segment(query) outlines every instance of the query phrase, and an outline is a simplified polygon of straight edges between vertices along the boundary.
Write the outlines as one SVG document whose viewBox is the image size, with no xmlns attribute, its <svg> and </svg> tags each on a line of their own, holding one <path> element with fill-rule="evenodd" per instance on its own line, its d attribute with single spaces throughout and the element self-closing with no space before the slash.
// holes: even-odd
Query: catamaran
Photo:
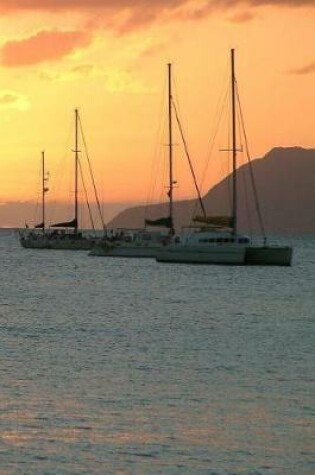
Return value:
<svg viewBox="0 0 315 475">
<path fill-rule="evenodd" d="M 167 193 L 169 206 L 168 216 L 159 218 L 154 220 L 145 219 L 145 229 L 130 229 L 114 230 L 111 234 L 107 233 L 103 239 L 97 242 L 89 253 L 89 255 L 94 256 L 127 257 L 140 257 L 155 258 L 160 248 L 167 244 L 175 233 L 173 213 L 173 193 L 175 182 L 173 175 L 173 144 L 172 113 L 172 88 L 171 69 L 172 65 L 168 63 L 168 112 L 169 156 L 169 184 Z M 151 230 L 153 226 L 156 230 Z"/>
<path fill-rule="evenodd" d="M 272 265 L 287 266 L 291 265 L 292 253 L 292 248 L 288 246 L 279 246 L 269 245 L 265 235 L 263 245 L 255 245 L 249 237 L 238 232 L 237 211 L 237 154 L 236 121 L 236 93 L 235 60 L 234 49 L 231 49 L 231 85 L 232 107 L 232 160 L 233 164 L 232 179 L 232 217 L 221 216 L 207 217 L 203 208 L 203 216 L 196 218 L 196 222 L 203 223 L 202 227 L 175 235 L 169 244 L 160 249 L 156 258 L 158 262 L 191 263 L 238 265 Z"/>
</svg>

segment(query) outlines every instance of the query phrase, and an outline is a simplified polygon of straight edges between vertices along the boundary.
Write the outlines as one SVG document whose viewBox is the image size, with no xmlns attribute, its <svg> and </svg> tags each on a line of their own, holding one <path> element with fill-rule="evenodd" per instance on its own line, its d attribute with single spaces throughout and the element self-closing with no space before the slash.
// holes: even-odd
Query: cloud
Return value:
<svg viewBox="0 0 315 475">
<path fill-rule="evenodd" d="M 144 48 L 142 50 L 139 54 L 141 57 L 149 57 L 154 56 L 157 54 L 159 54 L 167 49 L 167 45 L 161 41 L 157 41 L 159 42 L 153 42 L 150 44 L 149 44 Z"/>
<path fill-rule="evenodd" d="M 289 73 L 299 75 L 315 74 L 315 60 L 307 65 L 306 66 L 290 70 Z"/>
<path fill-rule="evenodd" d="M 241 13 L 232 16 L 233 21 L 242 21 L 250 19 L 253 15 L 252 11 L 259 7 L 269 6 L 276 7 L 289 7 L 293 8 L 304 7 L 315 8 L 315 0 L 0 0 L 0 15 L 23 14 L 28 12 L 32 14 L 36 11 L 46 12 L 56 15 L 64 14 L 65 12 L 76 13 L 81 13 L 91 25 L 110 28 L 122 34 L 127 33 L 156 22 L 162 23 L 168 21 L 198 20 L 218 12 L 236 12 L 241 9 Z"/>
<path fill-rule="evenodd" d="M 196 4 L 196 0 L 104 0 L 0 0 L 0 12 L 5 13 L 23 11 L 31 11 L 38 10 L 55 12 L 69 10 L 101 10 L 110 9 L 118 11 L 124 9 L 142 9 L 147 10 L 152 9 L 156 10 L 173 9 L 178 7 Z M 239 4 L 247 4 L 253 6 L 274 5 L 294 7 L 305 6 L 314 6 L 314 0 L 198 0 L 199 5 L 208 7 L 221 5 L 224 7 L 230 7 Z"/>
<path fill-rule="evenodd" d="M 230 21 L 234 23 L 244 23 L 252 20 L 255 16 L 252 12 L 248 11 L 241 10 L 236 12 L 230 17 Z"/>
<path fill-rule="evenodd" d="M 105 84 L 104 86 L 106 90 L 112 93 L 124 93 L 139 94 L 148 93 L 152 91 L 152 89 L 144 84 L 137 78 L 133 76 L 130 72 L 115 68 L 112 68 L 105 71 Z"/>
<path fill-rule="evenodd" d="M 4 43 L 0 49 L 1 62 L 4 66 L 9 67 L 26 66 L 33 65 L 47 61 L 55 61 L 81 48 L 88 46 L 92 40 L 91 34 L 85 31 L 39 31 L 36 35 L 20 40 L 12 40 Z"/>
<path fill-rule="evenodd" d="M 84 10 L 117 9 L 119 10 L 123 8 L 148 7 L 148 0 L 0 0 L 0 11 L 2 12 L 36 10 L 49 11 L 54 11 L 76 10 L 80 9 Z M 192 0 L 149 0 L 150 4 L 153 8 L 158 7 L 160 8 L 166 5 L 170 7 L 190 2 Z"/>
<path fill-rule="evenodd" d="M 102 76 L 104 76 L 104 73 L 101 68 L 97 68 L 94 64 L 81 64 L 77 66 L 69 69 L 64 69 L 55 71 L 52 69 L 43 70 L 41 69 L 38 74 L 40 79 L 46 80 L 54 82 L 62 82 L 76 80 L 91 78 Z"/>
<path fill-rule="evenodd" d="M 69 81 L 91 79 L 101 77 L 103 78 L 104 90 L 111 93 L 128 93 L 135 94 L 152 92 L 152 86 L 146 85 L 129 71 L 115 67 L 97 67 L 91 64 L 82 64 L 82 65 L 62 71 L 63 72 L 48 70 L 40 72 L 39 77 L 44 80 L 55 82 L 65 82 Z"/>
<path fill-rule="evenodd" d="M 223 12 L 232 12 L 231 21 L 238 22 L 244 22 L 254 18 L 256 9 L 264 7 L 303 8 L 308 7 L 315 8 L 315 0 L 206 0 L 208 1 L 201 2 L 198 10 L 192 10 L 191 13 L 195 18 L 198 16 L 203 17 L 220 11 Z M 183 3 L 189 4 L 190 3 L 183 0 Z"/>
<path fill-rule="evenodd" d="M 21 94 L 8 90 L 2 90 L 4 91 L 0 91 L 0 108 L 3 109 L 8 109 L 27 110 L 29 107 L 29 101 L 27 97 Z"/>
<path fill-rule="evenodd" d="M 290 7 L 296 8 L 297 7 L 315 7 L 314 0 L 210 0 L 206 3 L 215 7 L 227 8 L 234 7 L 240 5 L 242 6 L 247 5 L 251 7 L 271 6 Z"/>
</svg>

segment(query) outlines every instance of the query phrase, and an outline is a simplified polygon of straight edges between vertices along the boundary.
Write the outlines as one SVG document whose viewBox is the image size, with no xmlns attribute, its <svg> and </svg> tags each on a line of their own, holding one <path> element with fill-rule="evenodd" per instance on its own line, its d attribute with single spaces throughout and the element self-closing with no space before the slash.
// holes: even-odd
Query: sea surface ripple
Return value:
<svg viewBox="0 0 315 475">
<path fill-rule="evenodd" d="M 154 260 L 90 257 L 84 252 L 21 249 L 15 233 L 2 230 L 0 234 L 1 279 L 0 296 L 0 475 L 26 474 L 39 475 L 143 474 L 252 475 L 311 475 L 315 473 L 314 452 L 314 391 L 315 237 L 289 238 L 294 248 L 294 260 L 291 268 L 197 266 L 193 265 L 157 264 Z"/>
</svg>

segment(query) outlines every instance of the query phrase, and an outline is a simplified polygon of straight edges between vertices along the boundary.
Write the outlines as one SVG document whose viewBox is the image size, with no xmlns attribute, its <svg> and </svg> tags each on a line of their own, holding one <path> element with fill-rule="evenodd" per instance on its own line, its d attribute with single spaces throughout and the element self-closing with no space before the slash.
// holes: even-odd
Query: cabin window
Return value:
<svg viewBox="0 0 315 475">
<path fill-rule="evenodd" d="M 249 243 L 249 239 L 246 237 L 243 237 L 239 238 L 238 242 L 242 244 L 247 243 Z"/>
</svg>

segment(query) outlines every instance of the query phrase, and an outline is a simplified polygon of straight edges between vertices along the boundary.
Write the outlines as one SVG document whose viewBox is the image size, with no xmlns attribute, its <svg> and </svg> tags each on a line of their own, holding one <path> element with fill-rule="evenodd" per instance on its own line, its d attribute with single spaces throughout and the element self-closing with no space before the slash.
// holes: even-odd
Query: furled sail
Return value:
<svg viewBox="0 0 315 475">
<path fill-rule="evenodd" d="M 145 224 L 149 226 L 159 226 L 163 227 L 172 228 L 173 226 L 173 221 L 171 217 L 170 216 L 168 217 L 164 217 L 154 220 L 145 219 Z"/>
<path fill-rule="evenodd" d="M 42 223 L 36 225 L 35 228 L 36 229 L 43 229 L 44 227 L 44 222 L 40 222 Z"/>
<path fill-rule="evenodd" d="M 51 227 L 70 228 L 76 228 L 77 226 L 77 220 L 76 218 L 71 221 L 65 222 L 54 223 L 56 224 L 51 225 Z"/>
<path fill-rule="evenodd" d="M 233 217 L 227 216 L 197 216 L 193 218 L 194 222 L 207 224 L 207 225 L 211 226 L 222 227 L 227 227 L 232 228 L 233 226 L 234 221 Z"/>
</svg>

